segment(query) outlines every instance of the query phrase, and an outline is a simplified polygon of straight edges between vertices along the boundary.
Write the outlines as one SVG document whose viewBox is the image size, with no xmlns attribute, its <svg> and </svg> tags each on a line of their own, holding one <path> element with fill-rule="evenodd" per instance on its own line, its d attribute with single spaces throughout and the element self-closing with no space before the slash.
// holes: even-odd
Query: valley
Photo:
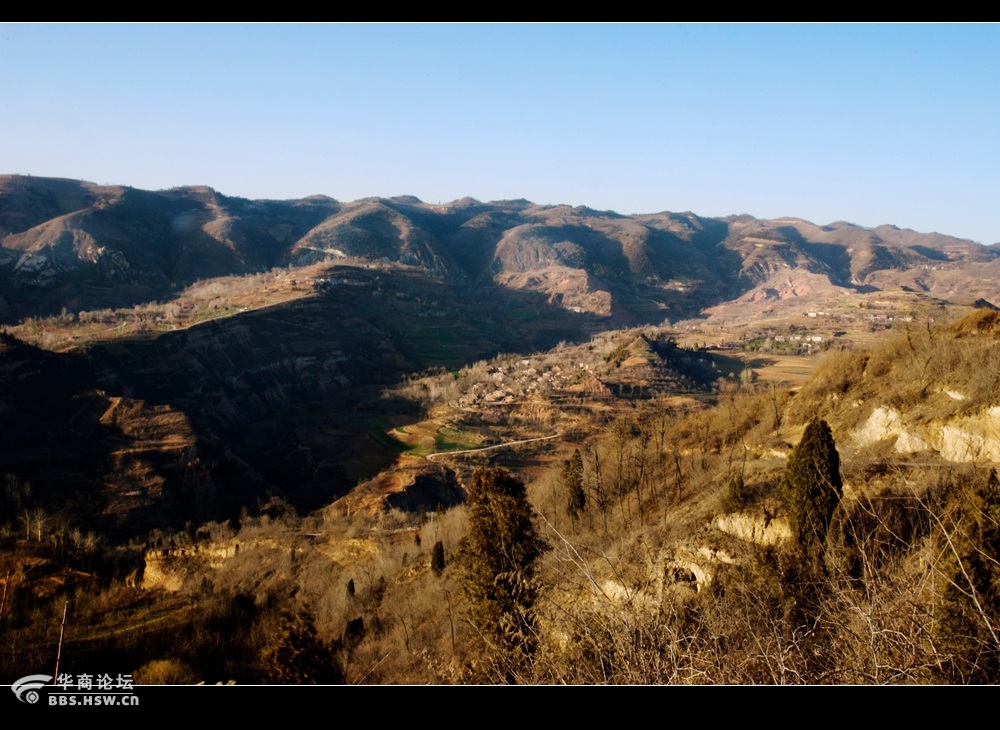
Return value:
<svg viewBox="0 0 1000 730">
<path fill-rule="evenodd" d="M 949 557 L 940 540 L 968 534 L 959 496 L 985 480 L 1000 455 L 997 316 L 999 251 L 938 234 L 787 219 L 701 218 L 691 213 L 638 216 L 516 201 L 427 204 L 408 197 L 342 203 L 322 196 L 296 201 L 246 201 L 197 187 L 151 192 L 65 180 L 0 176 L 0 430 L 0 576 L 10 601 L 0 611 L 0 673 L 6 681 L 47 668 L 64 601 L 74 606 L 64 660 L 157 682 L 315 682 L 294 672 L 317 662 L 328 683 L 698 683 L 990 681 L 1000 646 L 984 629 L 1000 614 L 984 602 L 965 616 L 962 640 L 935 634 L 945 604 L 936 590 L 976 548 Z M 497 467 L 523 481 L 545 549 L 537 562 L 529 654 L 514 661 L 483 642 L 462 579 L 470 484 Z M 840 453 L 843 489 L 820 570 L 797 555 L 783 475 L 806 428 L 817 417 L 828 423 Z M 929 617 L 898 624 L 900 606 L 917 607 Z M 566 507 L 571 484 L 578 484 L 584 506 Z M 310 654 L 288 660 L 288 644 Z"/>
</svg>

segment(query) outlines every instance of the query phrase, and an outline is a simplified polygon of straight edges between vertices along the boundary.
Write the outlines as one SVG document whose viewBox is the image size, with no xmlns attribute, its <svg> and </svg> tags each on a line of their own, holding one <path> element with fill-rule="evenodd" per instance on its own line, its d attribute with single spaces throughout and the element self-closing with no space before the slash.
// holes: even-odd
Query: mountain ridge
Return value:
<svg viewBox="0 0 1000 730">
<path fill-rule="evenodd" d="M 540 294 L 572 311 L 580 309 L 630 325 L 654 322 L 731 300 L 765 286 L 774 276 L 796 268 L 828 279 L 829 292 L 913 289 L 936 296 L 956 289 L 956 271 L 981 298 L 997 299 L 1000 249 L 937 233 L 920 233 L 890 225 L 866 228 L 843 222 L 820 225 L 789 216 L 766 221 L 745 214 L 712 219 L 688 212 L 629 215 L 565 205 L 543 205 L 524 200 L 482 202 L 467 198 L 443 204 L 427 204 L 410 195 L 343 202 L 317 195 L 289 201 L 253 200 L 227 196 L 206 186 L 186 186 L 156 192 L 63 179 L 0 175 L 0 286 L 6 305 L 0 315 L 7 321 L 83 309 L 127 306 L 162 299 L 200 279 L 350 259 L 413 266 L 454 285 L 522 289 Z"/>
</svg>

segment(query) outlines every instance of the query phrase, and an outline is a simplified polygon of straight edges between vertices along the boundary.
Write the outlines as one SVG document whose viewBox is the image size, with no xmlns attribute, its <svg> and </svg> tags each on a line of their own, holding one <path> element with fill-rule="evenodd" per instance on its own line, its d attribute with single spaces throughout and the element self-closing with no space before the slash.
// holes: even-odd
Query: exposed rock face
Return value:
<svg viewBox="0 0 1000 730">
<path fill-rule="evenodd" d="M 155 551 L 146 555 L 146 564 L 140 584 L 146 590 L 160 590 L 168 592 L 179 592 L 184 588 L 185 582 L 184 575 L 176 569 L 182 564 L 179 559 L 184 556 L 176 555 L 174 560 L 170 560 L 168 555 L 163 555 L 163 551 Z"/>
<path fill-rule="evenodd" d="M 786 517 L 774 517 L 762 511 L 748 511 L 720 515 L 716 518 L 714 526 L 721 531 L 747 542 L 762 546 L 772 546 L 780 544 L 791 538 L 791 530 Z"/>
<path fill-rule="evenodd" d="M 498 274 L 494 280 L 506 288 L 538 292 L 545 295 L 549 303 L 577 313 L 585 312 L 605 317 L 612 315 L 612 295 L 605 285 L 584 270 L 560 266 L 546 266 L 526 273 L 521 272 Z"/>
<path fill-rule="evenodd" d="M 145 565 L 137 582 L 143 589 L 176 592 L 197 586 L 190 585 L 194 576 L 203 575 L 206 571 L 219 569 L 228 561 L 237 556 L 240 550 L 240 540 L 235 539 L 180 547 L 153 549 L 147 551 L 144 557 Z M 283 549 L 276 545 L 271 547 L 276 550 Z"/>
<path fill-rule="evenodd" d="M 893 449 L 898 453 L 936 452 L 940 457 L 950 461 L 959 462 L 987 461 L 1000 463 L 1000 406 L 989 407 L 976 414 L 951 418 L 947 422 L 935 421 L 917 424 L 894 408 L 882 406 L 875 409 L 863 425 L 854 435 L 859 446 L 894 439 Z"/>
</svg>

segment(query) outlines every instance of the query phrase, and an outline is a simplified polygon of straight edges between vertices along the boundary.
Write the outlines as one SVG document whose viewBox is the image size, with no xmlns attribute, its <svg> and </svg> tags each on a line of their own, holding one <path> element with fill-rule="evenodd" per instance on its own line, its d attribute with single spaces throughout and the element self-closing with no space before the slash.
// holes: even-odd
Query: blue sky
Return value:
<svg viewBox="0 0 1000 730">
<path fill-rule="evenodd" d="M 410 194 L 429 202 L 518 198 L 635 213 L 690 210 L 707 217 L 746 213 L 759 217 L 797 216 L 821 224 L 845 220 L 869 227 L 888 223 L 925 232 L 935 231 L 988 243 L 1000 241 L 1000 25 L 597 24 L 153 25 L 0 24 L 0 172 L 65 177 L 151 189 L 203 183 L 231 196 L 284 199 L 322 193 L 341 200 Z"/>
</svg>

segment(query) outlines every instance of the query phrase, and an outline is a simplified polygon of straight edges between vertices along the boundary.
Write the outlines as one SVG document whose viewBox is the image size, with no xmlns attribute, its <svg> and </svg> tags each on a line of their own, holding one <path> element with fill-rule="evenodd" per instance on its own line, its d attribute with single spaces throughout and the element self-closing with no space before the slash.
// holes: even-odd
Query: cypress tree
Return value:
<svg viewBox="0 0 1000 730">
<path fill-rule="evenodd" d="M 808 557 L 817 557 L 821 552 L 832 515 L 842 495 L 842 484 L 839 455 L 829 425 L 822 419 L 813 419 L 807 426 L 800 442 L 790 455 L 783 480 L 783 491 L 790 510 L 790 524 L 794 538 Z"/>
<path fill-rule="evenodd" d="M 477 468 L 468 489 L 469 520 L 468 531 L 459 549 L 456 563 L 459 569 L 459 579 L 470 604 L 472 621 L 487 647 L 487 659 L 494 663 L 496 678 L 513 682 L 525 672 L 536 645 L 534 607 L 537 591 L 535 579 L 536 562 L 547 547 L 535 530 L 524 484 L 503 468 Z"/>
<path fill-rule="evenodd" d="M 441 575 L 446 565 L 443 542 L 439 540 L 433 546 L 431 557 L 431 568 L 434 574 L 437 576 Z"/>
</svg>

